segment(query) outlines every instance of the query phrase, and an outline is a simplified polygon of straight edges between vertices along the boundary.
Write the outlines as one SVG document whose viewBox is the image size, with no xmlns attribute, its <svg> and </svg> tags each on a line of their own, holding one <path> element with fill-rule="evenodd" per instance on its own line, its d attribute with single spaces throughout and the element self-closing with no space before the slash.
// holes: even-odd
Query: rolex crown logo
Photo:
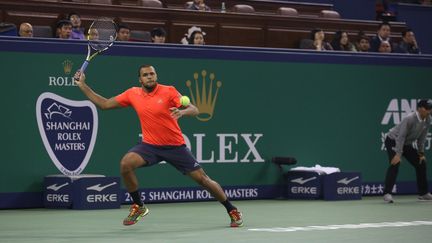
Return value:
<svg viewBox="0 0 432 243">
<path fill-rule="evenodd" d="M 64 73 L 68 75 L 69 73 L 70 75 L 73 66 L 73 62 L 67 59 L 68 60 L 63 61 L 63 64 L 62 62 Z"/>
<path fill-rule="evenodd" d="M 222 81 L 215 81 L 215 77 L 214 73 L 210 73 L 209 77 L 207 77 L 207 71 L 202 69 L 201 74 L 201 80 L 199 80 L 199 74 L 194 72 L 194 81 L 187 80 L 186 84 L 189 89 L 191 99 L 193 104 L 197 106 L 200 112 L 197 117 L 198 120 L 203 121 L 207 121 L 212 118 L 217 98 L 219 89 L 222 85 Z M 215 84 L 216 88 L 213 88 Z M 206 79 L 209 78 L 209 81 Z M 195 83 L 193 86 L 193 82 Z"/>
</svg>

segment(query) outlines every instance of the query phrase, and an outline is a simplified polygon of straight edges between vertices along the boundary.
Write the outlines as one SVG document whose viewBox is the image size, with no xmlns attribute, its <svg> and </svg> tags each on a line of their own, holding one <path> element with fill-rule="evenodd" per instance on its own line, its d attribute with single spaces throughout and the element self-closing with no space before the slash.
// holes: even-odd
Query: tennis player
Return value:
<svg viewBox="0 0 432 243">
<path fill-rule="evenodd" d="M 154 165 L 162 161 L 166 161 L 184 174 L 189 176 L 212 194 L 226 209 L 231 220 L 230 227 L 239 227 L 243 225 L 242 214 L 230 202 L 219 184 L 207 175 L 186 146 L 177 120 L 184 116 L 196 116 L 199 112 L 196 106 L 191 104 L 183 108 L 180 103 L 180 93 L 172 86 L 163 85 L 158 83 L 157 74 L 154 67 L 150 65 L 141 65 L 138 70 L 140 87 L 132 87 L 121 94 L 108 99 L 94 92 L 86 83 L 84 73 L 77 71 L 75 75 L 76 84 L 91 101 L 101 109 L 109 109 L 132 106 L 135 110 L 140 120 L 143 137 L 143 141 L 129 150 L 120 161 L 121 173 L 125 185 L 133 200 L 133 204 L 130 208 L 129 214 L 123 221 L 123 225 L 133 225 L 142 217 L 149 213 L 149 209 L 145 206 L 140 197 L 138 181 L 134 170 L 140 167 Z"/>
<path fill-rule="evenodd" d="M 419 195 L 418 199 L 424 201 L 432 201 L 432 196 L 428 189 L 426 159 L 424 151 L 426 139 L 431 123 L 432 100 L 420 100 L 417 105 L 417 111 L 410 114 L 406 117 L 397 125 L 390 130 L 387 135 L 385 140 L 385 144 L 390 164 L 387 170 L 385 180 L 384 197 L 384 201 L 388 203 L 393 203 L 393 198 L 391 192 L 396 180 L 401 160 L 401 155 L 405 157 L 411 165 L 415 168 L 417 181 L 417 186 Z M 414 142 L 417 144 L 417 148 L 412 147 Z"/>
</svg>

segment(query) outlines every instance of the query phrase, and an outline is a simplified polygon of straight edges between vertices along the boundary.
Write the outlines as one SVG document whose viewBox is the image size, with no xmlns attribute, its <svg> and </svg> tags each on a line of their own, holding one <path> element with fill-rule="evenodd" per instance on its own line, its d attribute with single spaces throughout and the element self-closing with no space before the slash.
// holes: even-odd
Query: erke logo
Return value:
<svg viewBox="0 0 432 243">
<path fill-rule="evenodd" d="M 109 187 L 118 184 L 115 182 L 108 184 L 104 186 L 101 186 L 101 184 L 94 185 L 86 188 L 88 190 L 92 190 L 100 192 Z"/>
<path fill-rule="evenodd" d="M 359 179 L 359 176 L 357 176 L 348 180 L 348 178 L 346 177 L 338 181 L 337 182 L 337 183 L 347 185 L 351 183 L 353 181 Z"/>
<path fill-rule="evenodd" d="M 57 185 L 57 183 L 51 185 L 46 188 L 54 191 L 57 191 L 66 186 L 70 183 L 67 182 L 61 185 Z"/>
<path fill-rule="evenodd" d="M 302 194 L 306 195 L 307 194 L 312 195 L 316 195 L 318 192 L 317 187 L 313 186 L 314 187 L 307 186 L 303 186 L 305 184 L 318 178 L 315 176 L 304 179 L 305 178 L 301 177 L 297 178 L 290 181 L 291 182 L 300 184 L 301 186 L 291 186 L 290 191 L 291 193 L 296 194 Z"/>
<path fill-rule="evenodd" d="M 207 78 L 207 71 L 202 69 L 201 74 L 201 83 L 199 80 L 199 74 L 194 72 L 194 82 L 187 80 L 186 85 L 189 90 L 191 99 L 193 104 L 197 106 L 200 112 L 196 118 L 201 121 L 209 121 L 213 116 L 219 89 L 222 85 L 222 81 L 215 81 L 215 74 L 210 72 L 209 81 L 208 83 Z M 215 91 L 213 85 L 217 85 Z M 195 83 L 194 87 L 192 87 L 192 83 Z M 193 91 L 191 90 L 195 90 L 195 94 Z"/>
<path fill-rule="evenodd" d="M 291 182 L 294 182 L 302 185 L 317 178 L 318 177 L 312 177 L 307 179 L 303 179 L 303 177 L 302 177 L 295 179 L 291 180 Z"/>
<path fill-rule="evenodd" d="M 349 186 L 347 185 L 361 177 L 358 176 L 356 176 L 348 180 L 348 177 L 346 177 L 337 181 L 338 184 L 343 184 L 343 186 L 338 186 L 336 189 L 336 193 L 339 195 L 359 195 L 360 193 L 360 186 Z"/>
<path fill-rule="evenodd" d="M 75 101 L 67 99 L 52 93 L 47 92 L 41 94 L 36 103 L 36 116 L 39 130 L 44 146 L 47 151 L 49 156 L 57 168 L 64 174 L 69 176 L 78 175 L 84 170 L 91 156 L 96 139 L 98 126 L 98 119 L 96 107 L 89 101 Z"/>
<path fill-rule="evenodd" d="M 112 183 L 102 186 L 100 185 L 102 184 L 98 184 L 85 188 L 89 191 L 96 191 L 100 194 L 88 194 L 86 198 L 87 202 L 91 203 L 102 202 L 117 202 L 117 195 L 116 193 L 112 193 L 102 194 L 100 192 L 101 192 L 106 189 L 117 184 L 117 182 L 112 182 Z"/>
<path fill-rule="evenodd" d="M 61 189 L 64 188 L 70 184 L 71 183 L 67 182 L 66 183 L 59 185 L 57 183 L 47 186 L 46 189 L 49 190 L 54 191 L 54 192 L 46 194 L 46 201 L 52 203 L 56 203 L 54 202 L 61 203 L 66 203 L 70 202 L 69 194 L 61 194 L 61 192 L 57 192 Z"/>
</svg>

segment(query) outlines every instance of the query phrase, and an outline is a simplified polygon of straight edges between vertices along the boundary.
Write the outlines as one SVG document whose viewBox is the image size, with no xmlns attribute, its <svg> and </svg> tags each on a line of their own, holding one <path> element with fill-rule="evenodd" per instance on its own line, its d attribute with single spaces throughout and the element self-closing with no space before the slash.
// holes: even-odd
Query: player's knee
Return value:
<svg viewBox="0 0 432 243">
<path fill-rule="evenodd" d="M 202 174 L 197 181 L 201 186 L 206 187 L 210 185 L 212 181 L 206 174 Z"/>
<path fill-rule="evenodd" d="M 120 164 L 120 169 L 122 174 L 124 173 L 128 173 L 134 170 L 136 166 L 135 165 L 133 158 L 133 157 L 127 154 L 121 159 Z"/>
<path fill-rule="evenodd" d="M 126 160 L 122 159 L 120 163 L 120 170 L 122 174 L 127 173 L 133 170 L 131 164 Z"/>
</svg>

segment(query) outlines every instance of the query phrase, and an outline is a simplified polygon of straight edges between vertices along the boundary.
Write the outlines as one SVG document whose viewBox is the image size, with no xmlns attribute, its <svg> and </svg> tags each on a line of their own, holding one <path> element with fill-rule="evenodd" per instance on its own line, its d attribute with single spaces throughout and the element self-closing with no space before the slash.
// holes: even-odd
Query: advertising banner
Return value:
<svg viewBox="0 0 432 243">
<path fill-rule="evenodd" d="M 416 66 L 415 59 L 394 58 L 383 66 L 381 57 L 316 55 L 316 62 L 310 62 L 312 53 L 256 53 L 254 60 L 245 60 L 242 55 L 225 56 L 216 49 L 201 50 L 179 49 L 170 56 L 163 49 L 157 54 L 148 55 L 152 47 L 113 46 L 113 54 L 101 55 L 86 70 L 87 84 L 97 93 L 107 98 L 115 96 L 133 86 L 138 86 L 138 66 L 149 63 L 154 66 L 161 84 L 172 85 L 183 95 L 188 95 L 201 112 L 197 117 L 182 117 L 179 121 L 186 143 L 208 175 L 223 186 L 280 186 L 283 181 L 279 168 L 270 162 L 273 156 L 294 156 L 301 166 L 319 165 L 337 167 L 344 171 L 360 171 L 363 183 L 383 181 L 388 162 L 383 142 L 385 134 L 405 116 L 416 109 L 416 102 L 422 98 L 430 98 L 432 66 L 423 62 Z M 2 150 L 2 169 L 0 173 L 0 193 L 43 192 L 43 176 L 54 174 L 76 175 L 81 173 L 119 176 L 119 162 L 124 154 L 142 138 L 138 117 L 131 108 L 108 110 L 100 110 L 90 103 L 73 81 L 73 75 L 82 62 L 85 44 L 70 43 L 68 49 L 57 43 L 51 43 L 50 47 L 57 47 L 56 51 L 20 51 L 16 48 L 12 51 L 0 50 L 2 60 L 1 71 L 3 113 L 0 124 L 3 129 Z M 137 169 L 137 177 L 142 188 L 167 188 L 198 187 L 195 183 L 165 162 L 155 166 Z M 402 163 L 398 181 L 415 181 L 414 169 L 407 163 Z M 426 144 L 426 156 L 430 158 L 431 136 L 429 132 Z M 24 50 L 27 44 L 16 45 Z M 430 166 L 427 174 L 432 174 Z"/>
</svg>

